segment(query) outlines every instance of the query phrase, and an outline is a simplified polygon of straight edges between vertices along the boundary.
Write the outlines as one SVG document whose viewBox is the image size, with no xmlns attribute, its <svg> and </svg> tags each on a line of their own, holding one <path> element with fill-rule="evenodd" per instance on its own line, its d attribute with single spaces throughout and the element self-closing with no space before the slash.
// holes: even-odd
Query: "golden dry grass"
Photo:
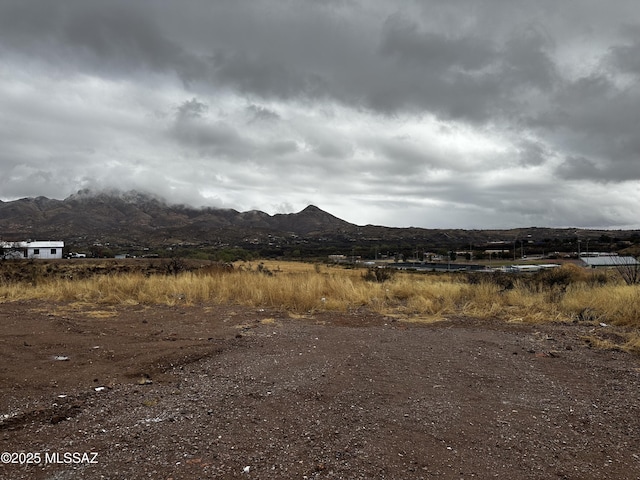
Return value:
<svg viewBox="0 0 640 480">
<path fill-rule="evenodd" d="M 478 318 L 494 318 L 512 322 L 570 321 L 574 319 L 632 327 L 640 327 L 640 286 L 629 286 L 619 282 L 609 282 L 602 285 L 592 282 L 584 271 L 570 267 L 555 275 L 568 275 L 574 280 L 565 287 L 516 281 L 512 289 L 506 289 L 491 281 L 469 283 L 464 275 L 424 275 L 398 272 L 390 281 L 379 283 L 364 280 L 362 270 L 294 262 L 265 262 L 236 264 L 234 271 L 205 274 L 186 272 L 175 276 L 132 274 L 101 275 L 79 280 L 65 279 L 51 279 L 34 285 L 27 283 L 7 283 L 0 285 L 0 302 L 33 299 L 83 303 L 87 305 L 186 304 L 204 303 L 245 305 L 256 307 L 282 309 L 298 315 L 319 311 L 344 311 L 364 307 L 380 313 L 413 320 L 432 321 L 452 316 L 470 316 Z"/>
</svg>

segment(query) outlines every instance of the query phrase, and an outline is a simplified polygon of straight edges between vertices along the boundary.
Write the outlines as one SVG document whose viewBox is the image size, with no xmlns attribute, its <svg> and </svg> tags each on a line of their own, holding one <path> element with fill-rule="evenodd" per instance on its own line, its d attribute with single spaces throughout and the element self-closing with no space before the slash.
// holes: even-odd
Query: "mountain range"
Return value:
<svg viewBox="0 0 640 480">
<path fill-rule="evenodd" d="M 334 246 L 349 251 L 356 245 L 374 248 L 392 246 L 435 248 L 458 248 L 471 245 L 488 245 L 495 241 L 513 245 L 516 241 L 539 242 L 556 245 L 582 239 L 593 240 L 592 247 L 600 239 L 613 237 L 617 239 L 640 238 L 639 231 L 580 230 L 572 228 L 561 229 L 532 227 L 508 230 L 468 230 L 458 229 L 442 230 L 418 228 L 396 228 L 369 225 L 361 226 L 347 222 L 311 204 L 298 213 L 272 215 L 256 210 L 241 212 L 232 209 L 202 208 L 171 204 L 155 195 L 133 191 L 126 192 L 81 190 L 63 200 L 50 199 L 45 197 L 25 198 L 0 203 L 0 240 L 8 241 L 35 240 L 63 240 L 70 245 L 87 246 L 98 244 L 133 245 L 158 248 L 172 245 L 262 247 L 283 245 Z"/>
<path fill-rule="evenodd" d="M 272 215 L 256 210 L 241 212 L 232 209 L 202 208 L 168 204 L 164 199 L 153 195 L 134 191 L 124 192 L 113 191 L 101 192 L 82 190 L 62 200 L 51 199 L 41 196 L 0 203 L 0 237 L 4 240 L 47 239 L 63 239 L 74 242 L 85 240 L 95 242 L 164 244 L 171 243 L 202 243 L 218 237 L 227 240 L 247 237 L 254 233 L 283 233 L 304 236 L 332 232 L 350 232 L 357 227 L 312 205 L 297 213 Z"/>
</svg>

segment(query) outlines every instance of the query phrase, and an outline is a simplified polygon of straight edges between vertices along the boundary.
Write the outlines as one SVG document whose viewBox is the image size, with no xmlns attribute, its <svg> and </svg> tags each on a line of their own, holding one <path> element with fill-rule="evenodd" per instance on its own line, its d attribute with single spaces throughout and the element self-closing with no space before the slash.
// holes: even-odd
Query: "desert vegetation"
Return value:
<svg viewBox="0 0 640 480">
<path fill-rule="evenodd" d="M 207 303 L 245 305 L 258 308 L 280 309 L 296 315 L 303 315 L 321 311 L 349 312 L 359 309 L 369 309 L 398 321 L 431 322 L 454 316 L 511 322 L 570 322 L 617 327 L 616 340 L 592 339 L 604 346 L 640 351 L 640 285 L 630 284 L 615 270 L 594 273 L 570 264 L 557 269 L 531 274 L 510 275 L 501 273 L 463 274 L 431 273 L 425 274 L 354 268 L 297 262 L 239 262 L 234 265 L 215 263 L 202 265 L 172 260 L 146 265 L 138 263 L 138 268 L 126 268 L 121 264 L 88 264 L 74 273 L 55 274 L 52 265 L 45 262 L 13 263 L 23 269 L 23 276 L 8 273 L 9 262 L 3 262 L 0 284 L 0 302 L 37 299 L 46 301 L 97 304 L 189 305 Z"/>
</svg>

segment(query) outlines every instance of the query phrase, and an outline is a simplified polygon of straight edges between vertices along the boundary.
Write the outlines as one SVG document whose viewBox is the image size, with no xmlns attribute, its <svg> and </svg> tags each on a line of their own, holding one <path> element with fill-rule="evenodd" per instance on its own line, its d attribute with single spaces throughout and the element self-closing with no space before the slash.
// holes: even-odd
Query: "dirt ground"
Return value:
<svg viewBox="0 0 640 480">
<path fill-rule="evenodd" d="M 459 479 L 474 478 L 565 479 L 640 479 L 640 359 L 627 353 L 592 349 L 583 337 L 601 326 L 578 324 L 526 325 L 456 319 L 428 325 L 402 322 L 367 312 L 322 313 L 294 319 L 285 313 L 228 306 L 122 306 L 110 308 L 36 302 L 0 304 L 0 440 L 2 455 L 0 479 L 198 479 L 202 478 L 291 479 Z"/>
</svg>

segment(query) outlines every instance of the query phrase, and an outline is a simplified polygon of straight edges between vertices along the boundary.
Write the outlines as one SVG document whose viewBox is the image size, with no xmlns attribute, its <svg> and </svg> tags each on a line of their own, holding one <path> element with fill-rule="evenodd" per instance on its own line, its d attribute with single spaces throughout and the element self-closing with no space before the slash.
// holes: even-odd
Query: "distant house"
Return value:
<svg viewBox="0 0 640 480">
<path fill-rule="evenodd" d="M 63 254 L 64 241 L 27 241 L 25 242 L 0 242 L 0 258 L 28 258 L 51 259 L 61 259 Z"/>
</svg>

